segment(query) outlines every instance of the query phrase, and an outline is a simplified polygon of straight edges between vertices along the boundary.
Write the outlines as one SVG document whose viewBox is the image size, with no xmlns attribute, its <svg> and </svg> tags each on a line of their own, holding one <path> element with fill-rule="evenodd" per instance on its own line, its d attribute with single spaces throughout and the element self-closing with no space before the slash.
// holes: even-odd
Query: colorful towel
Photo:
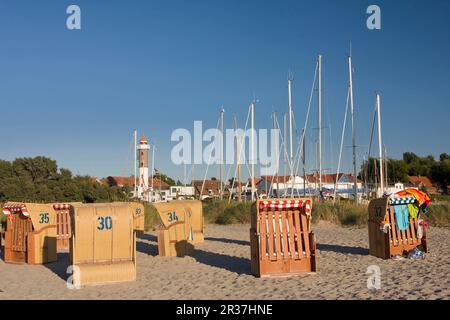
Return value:
<svg viewBox="0 0 450 320">
<path fill-rule="evenodd" d="M 411 218 L 416 219 L 418 215 L 419 210 L 419 206 L 418 208 L 415 204 L 409 204 L 407 205 L 408 207 L 409 213 L 411 217 Z"/>
<path fill-rule="evenodd" d="M 396 218 L 397 228 L 400 230 L 406 230 L 409 226 L 409 213 L 408 206 L 406 205 L 396 205 L 398 206 L 394 206 L 395 220 Z"/>
<path fill-rule="evenodd" d="M 420 206 L 424 205 L 424 203 L 426 207 L 430 203 L 430 199 L 427 194 L 421 191 L 414 189 L 409 188 L 404 190 L 403 190 L 396 193 L 396 195 L 403 196 L 408 196 L 412 195 L 418 202 Z"/>
</svg>

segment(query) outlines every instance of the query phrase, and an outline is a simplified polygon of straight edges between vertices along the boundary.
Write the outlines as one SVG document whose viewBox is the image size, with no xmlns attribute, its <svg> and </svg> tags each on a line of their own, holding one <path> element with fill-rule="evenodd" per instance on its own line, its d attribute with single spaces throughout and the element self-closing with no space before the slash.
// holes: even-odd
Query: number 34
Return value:
<svg viewBox="0 0 450 320">
<path fill-rule="evenodd" d="M 97 227 L 98 231 L 99 229 L 100 231 L 105 229 L 108 230 L 112 229 L 112 217 L 110 216 L 103 217 L 101 216 L 97 218 L 99 224 Z"/>
</svg>

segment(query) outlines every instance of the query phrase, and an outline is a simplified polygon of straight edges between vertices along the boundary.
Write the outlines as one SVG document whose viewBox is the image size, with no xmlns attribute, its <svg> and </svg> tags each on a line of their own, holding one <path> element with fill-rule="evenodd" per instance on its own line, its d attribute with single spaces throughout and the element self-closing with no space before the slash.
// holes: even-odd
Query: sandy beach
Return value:
<svg viewBox="0 0 450 320">
<path fill-rule="evenodd" d="M 249 225 L 234 225 L 228 226 L 206 225 L 206 241 L 198 245 L 192 255 L 182 258 L 157 257 L 156 235 L 153 231 L 139 237 L 137 244 L 137 281 L 115 284 L 83 287 L 79 290 L 67 288 L 65 280 L 68 276 L 66 270 L 69 263 L 68 253 L 60 253 L 58 262 L 39 266 L 5 264 L 0 260 L 0 299 L 198 299 L 450 299 L 450 229 L 432 227 L 428 235 L 429 252 L 424 260 L 383 260 L 368 255 L 368 237 L 366 228 L 345 228 L 329 223 L 321 222 L 313 226 L 317 241 L 319 271 L 314 274 L 277 278 L 257 278 L 250 274 Z M 367 268 L 370 264 L 381 267 L 381 288 L 377 290 L 367 288 Z"/>
</svg>

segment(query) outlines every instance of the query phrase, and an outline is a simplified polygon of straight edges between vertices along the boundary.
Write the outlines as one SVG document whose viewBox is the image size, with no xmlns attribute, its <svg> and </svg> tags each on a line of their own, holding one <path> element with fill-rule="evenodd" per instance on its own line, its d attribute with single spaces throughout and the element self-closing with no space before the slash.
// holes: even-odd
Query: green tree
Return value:
<svg viewBox="0 0 450 320">
<path fill-rule="evenodd" d="M 36 157 L 34 158 L 17 158 L 12 162 L 0 160 L 0 202 L 9 200 L 14 201 L 45 202 L 63 202 L 74 201 L 95 202 L 124 201 L 130 197 L 130 191 L 126 188 L 111 187 L 98 183 L 94 178 L 87 176 L 73 176 L 70 170 L 62 168 L 58 170 L 57 161 L 44 157 Z"/>
<path fill-rule="evenodd" d="M 450 159 L 441 158 L 443 159 L 443 160 L 433 166 L 431 170 L 431 178 L 432 180 L 437 182 L 441 188 L 442 189 L 446 192 L 447 188 L 450 184 Z"/>
<path fill-rule="evenodd" d="M 155 174 L 155 178 L 157 178 L 166 183 L 170 186 L 172 186 L 176 185 L 176 182 L 171 178 L 164 174 L 160 172 L 158 172 Z"/>
</svg>

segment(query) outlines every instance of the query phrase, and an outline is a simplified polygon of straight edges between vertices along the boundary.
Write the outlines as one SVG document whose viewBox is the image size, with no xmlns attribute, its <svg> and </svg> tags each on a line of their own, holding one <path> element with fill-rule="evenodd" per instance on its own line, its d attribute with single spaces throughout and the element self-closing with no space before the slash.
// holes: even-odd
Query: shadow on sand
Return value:
<svg viewBox="0 0 450 320">
<path fill-rule="evenodd" d="M 147 242 L 149 241 L 158 243 L 157 242 L 157 238 L 156 236 L 142 233 L 138 233 L 140 234 L 137 234 L 136 249 L 139 252 L 153 256 L 157 256 L 158 254 L 158 249 L 157 245 Z M 145 240 L 146 241 L 141 241 L 141 240 Z"/>
<path fill-rule="evenodd" d="M 137 233 L 137 239 L 147 240 L 148 241 L 152 241 L 157 243 L 157 237 L 154 235 L 148 234 L 141 232 L 139 233 Z"/>
<path fill-rule="evenodd" d="M 58 252 L 57 255 L 57 260 L 58 261 L 44 264 L 43 265 L 54 273 L 59 277 L 65 281 L 70 277 L 72 273 L 68 273 L 68 268 L 70 265 L 69 252 Z"/>
<path fill-rule="evenodd" d="M 248 241 L 243 240 L 239 240 L 224 238 L 206 237 L 205 236 L 205 240 L 211 241 L 215 241 L 219 242 L 236 244 L 241 245 L 250 245 L 250 242 Z"/>
<path fill-rule="evenodd" d="M 316 246 L 318 250 L 323 251 L 327 251 L 345 254 L 367 255 L 369 254 L 369 250 L 367 248 L 359 247 L 354 247 L 337 245 L 325 244 L 319 244 L 319 242 Z"/>
<path fill-rule="evenodd" d="M 250 260 L 245 258 L 231 256 L 195 249 L 189 256 L 193 258 L 199 262 L 210 266 L 220 268 L 236 273 L 240 274 L 245 274 L 250 275 Z"/>
</svg>

